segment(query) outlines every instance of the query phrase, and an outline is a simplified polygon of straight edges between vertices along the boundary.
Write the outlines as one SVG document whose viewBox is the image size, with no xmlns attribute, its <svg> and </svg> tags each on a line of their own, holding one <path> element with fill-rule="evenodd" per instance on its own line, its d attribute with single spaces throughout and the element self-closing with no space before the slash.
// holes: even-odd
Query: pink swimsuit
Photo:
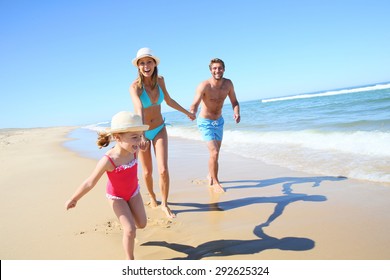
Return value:
<svg viewBox="0 0 390 280">
<path fill-rule="evenodd" d="M 112 199 L 123 199 L 129 201 L 133 197 L 139 193 L 140 188 L 138 183 L 137 170 L 137 160 L 135 156 L 133 160 L 128 164 L 122 165 L 117 167 L 111 158 L 107 155 L 105 155 L 110 161 L 115 168 L 113 171 L 107 171 L 108 180 L 107 184 L 106 193 L 107 198 Z"/>
</svg>

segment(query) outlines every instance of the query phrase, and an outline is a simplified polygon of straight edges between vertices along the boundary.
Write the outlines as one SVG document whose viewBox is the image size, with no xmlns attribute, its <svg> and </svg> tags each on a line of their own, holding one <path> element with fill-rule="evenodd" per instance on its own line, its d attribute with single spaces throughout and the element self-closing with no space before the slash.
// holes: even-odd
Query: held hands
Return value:
<svg viewBox="0 0 390 280">
<path fill-rule="evenodd" d="M 193 121 L 194 120 L 196 119 L 196 115 L 192 112 L 188 112 L 187 115 L 188 118 Z"/>
</svg>

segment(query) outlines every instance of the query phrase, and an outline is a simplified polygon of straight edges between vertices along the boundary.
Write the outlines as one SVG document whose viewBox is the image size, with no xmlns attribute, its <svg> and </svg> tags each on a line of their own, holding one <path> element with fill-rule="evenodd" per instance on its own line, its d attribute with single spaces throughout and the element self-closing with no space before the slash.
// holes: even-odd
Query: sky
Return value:
<svg viewBox="0 0 390 280">
<path fill-rule="evenodd" d="M 217 57 L 223 59 L 226 66 L 225 77 L 232 80 L 239 102 L 385 82 L 390 81 L 390 1 L 384 0 L 311 0 L 272 0 L 242 0 L 238 1 L 220 0 L 145 0 L 0 0 L 0 128 L 20 128 L 85 125 L 110 120 L 115 113 L 124 110 L 133 110 L 128 88 L 137 75 L 137 69 L 130 63 L 139 48 L 150 47 L 161 61 L 158 67 L 159 74 L 164 76 L 168 92 L 183 108 L 189 108 L 193 99 L 197 85 L 211 76 L 208 67 L 210 59 Z M 170 111 L 169 107 L 164 104 L 161 110 Z"/>
</svg>

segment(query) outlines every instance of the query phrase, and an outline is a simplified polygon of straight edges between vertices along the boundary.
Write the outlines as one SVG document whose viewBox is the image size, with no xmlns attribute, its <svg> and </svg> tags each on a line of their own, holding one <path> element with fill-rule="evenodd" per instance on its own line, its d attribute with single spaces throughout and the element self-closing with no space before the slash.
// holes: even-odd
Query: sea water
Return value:
<svg viewBox="0 0 390 280">
<path fill-rule="evenodd" d="M 294 170 L 323 175 L 338 176 L 384 183 L 390 183 L 390 83 L 359 87 L 266 99 L 240 102 L 241 114 L 241 121 L 238 125 L 234 122 L 232 109 L 228 99 L 223 109 L 223 115 L 225 123 L 222 152 L 226 151 L 238 154 L 244 157 L 257 159 L 266 163 L 286 167 Z M 169 136 L 201 141 L 201 137 L 196 126 L 196 121 L 192 122 L 182 113 L 175 111 L 164 113 Z M 96 130 L 109 126 L 109 122 L 105 122 L 95 125 L 91 125 L 71 133 L 70 137 L 82 139 L 93 136 L 96 140 Z M 78 152 L 87 156 L 97 158 L 101 156 L 93 146 Z M 77 143 L 67 142 L 70 148 L 76 150 Z"/>
</svg>

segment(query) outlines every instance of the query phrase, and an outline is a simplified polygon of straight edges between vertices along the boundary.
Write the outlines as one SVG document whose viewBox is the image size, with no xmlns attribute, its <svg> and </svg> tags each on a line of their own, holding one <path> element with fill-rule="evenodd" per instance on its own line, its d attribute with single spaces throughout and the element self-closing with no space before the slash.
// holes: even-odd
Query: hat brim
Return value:
<svg viewBox="0 0 390 280">
<path fill-rule="evenodd" d="M 145 131 L 149 129 L 149 125 L 140 125 L 142 126 L 129 127 L 125 128 L 107 129 L 106 130 L 107 133 L 110 134 L 119 133 L 132 132 L 136 132 Z"/>
<path fill-rule="evenodd" d="M 142 55 L 139 57 L 137 57 L 132 60 L 132 64 L 136 67 L 138 67 L 138 60 L 143 59 L 141 58 L 148 57 L 152 58 L 156 61 L 156 65 L 159 65 L 160 61 L 160 59 L 158 57 L 150 55 Z"/>
</svg>

